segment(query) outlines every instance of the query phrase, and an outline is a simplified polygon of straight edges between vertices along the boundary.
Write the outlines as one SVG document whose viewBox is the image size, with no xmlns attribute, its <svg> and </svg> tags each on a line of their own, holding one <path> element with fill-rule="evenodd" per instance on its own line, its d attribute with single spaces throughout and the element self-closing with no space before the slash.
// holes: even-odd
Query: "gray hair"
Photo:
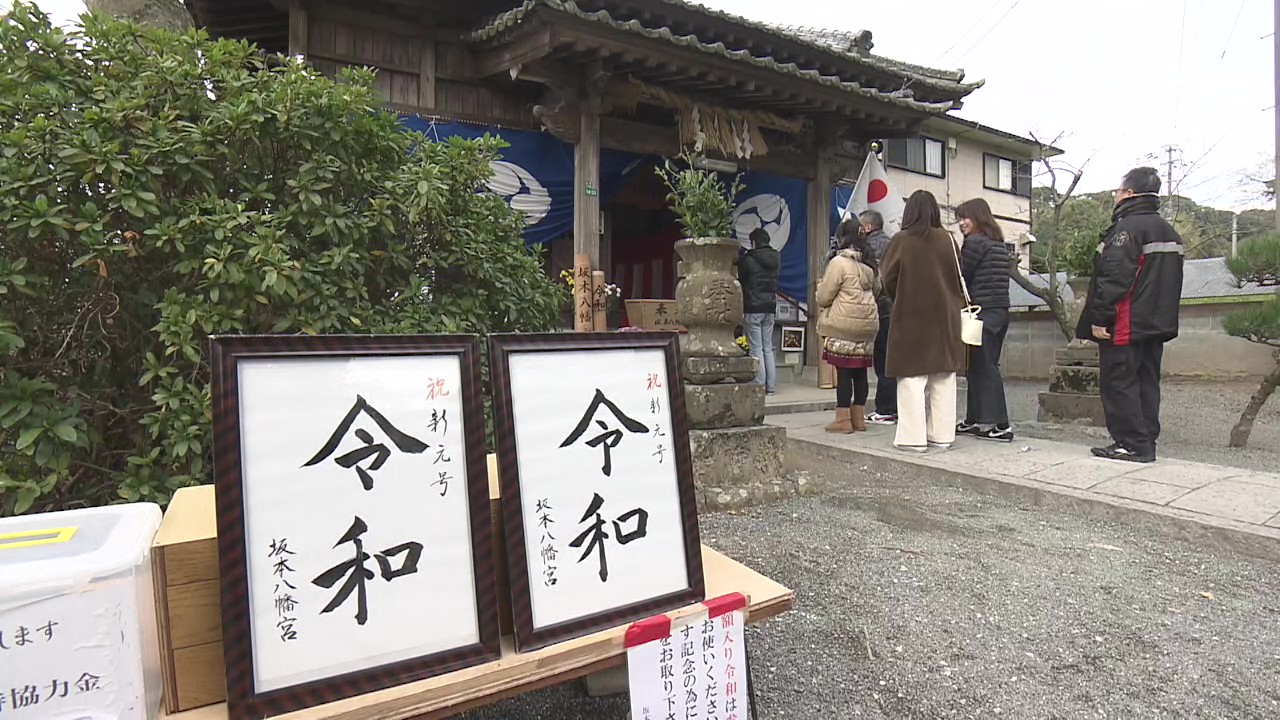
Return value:
<svg viewBox="0 0 1280 720">
<path fill-rule="evenodd" d="M 883 230 L 884 226 L 884 220 L 882 214 L 875 210 L 866 210 L 860 214 L 859 219 L 878 230 Z"/>
</svg>

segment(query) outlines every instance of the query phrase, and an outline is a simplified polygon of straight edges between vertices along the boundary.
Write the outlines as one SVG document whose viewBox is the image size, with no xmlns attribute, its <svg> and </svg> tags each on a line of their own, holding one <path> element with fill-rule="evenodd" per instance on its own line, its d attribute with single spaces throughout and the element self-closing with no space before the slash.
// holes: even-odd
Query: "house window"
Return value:
<svg viewBox="0 0 1280 720">
<path fill-rule="evenodd" d="M 1025 197 L 1031 197 L 1032 166 L 1030 161 L 1010 159 L 984 153 L 984 188 L 1016 194 Z"/>
<path fill-rule="evenodd" d="M 937 177 L 945 177 L 944 146 L 942 142 L 931 138 L 913 138 L 909 139 L 893 139 L 886 141 L 886 161 L 888 166 Z"/>
</svg>

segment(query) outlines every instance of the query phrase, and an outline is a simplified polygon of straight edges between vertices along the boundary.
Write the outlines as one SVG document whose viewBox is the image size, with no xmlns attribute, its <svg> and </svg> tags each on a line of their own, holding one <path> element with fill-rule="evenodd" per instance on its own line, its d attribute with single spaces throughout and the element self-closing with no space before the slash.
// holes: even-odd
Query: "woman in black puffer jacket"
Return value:
<svg viewBox="0 0 1280 720">
<path fill-rule="evenodd" d="M 1009 304 L 1010 257 L 1002 232 L 985 200 L 976 199 L 963 202 L 955 211 L 964 239 L 961 255 L 964 276 L 973 304 L 981 307 L 980 318 L 983 322 L 983 346 L 969 348 L 969 360 L 966 417 L 956 428 L 958 433 L 973 435 L 982 439 L 1011 442 L 1014 436 L 1010 426 L 1000 363 L 1002 351 L 1009 324 Z"/>
</svg>

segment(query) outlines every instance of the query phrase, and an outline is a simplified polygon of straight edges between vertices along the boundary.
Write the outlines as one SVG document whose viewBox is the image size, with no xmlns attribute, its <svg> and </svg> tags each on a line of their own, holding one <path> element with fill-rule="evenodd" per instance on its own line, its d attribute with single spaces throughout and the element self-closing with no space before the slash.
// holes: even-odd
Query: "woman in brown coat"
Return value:
<svg viewBox="0 0 1280 720">
<path fill-rule="evenodd" d="M 941 227 L 941 213 L 933 195 L 923 189 L 912 194 L 905 206 L 902 229 L 892 240 L 880 268 L 886 291 L 894 300 L 885 373 L 898 379 L 899 415 L 895 445 L 901 449 L 924 453 L 930 444 L 946 449 L 954 442 L 956 426 L 956 373 L 966 367 L 966 349 L 960 334 L 960 311 L 964 305 L 956 245 L 950 234 Z"/>
<path fill-rule="evenodd" d="M 868 247 L 856 220 L 847 220 L 838 228 L 839 250 L 829 262 L 825 274 L 816 291 L 816 301 L 821 309 L 818 330 L 823 339 L 823 359 L 837 369 L 837 404 L 835 421 L 826 427 L 827 432 L 846 433 L 866 430 L 864 409 L 869 390 L 867 369 L 874 365 L 874 343 L 880 325 L 875 294 L 878 288 L 873 251 Z"/>
</svg>

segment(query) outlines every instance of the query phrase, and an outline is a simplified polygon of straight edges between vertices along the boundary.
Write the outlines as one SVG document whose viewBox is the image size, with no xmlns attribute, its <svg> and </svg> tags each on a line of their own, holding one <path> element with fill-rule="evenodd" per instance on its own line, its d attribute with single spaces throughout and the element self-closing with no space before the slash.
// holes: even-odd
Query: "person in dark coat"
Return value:
<svg viewBox="0 0 1280 720">
<path fill-rule="evenodd" d="M 894 301 L 886 362 L 887 375 L 897 378 L 899 410 L 895 447 L 922 453 L 931 445 L 948 448 L 954 440 L 956 428 L 956 373 L 966 366 L 966 350 L 961 338 L 960 311 L 964 304 L 955 240 L 941 225 L 941 213 L 933 194 L 920 189 L 910 196 L 904 210 L 902 231 L 893 237 L 880 267 L 883 285 Z"/>
<path fill-rule="evenodd" d="M 874 365 L 877 381 L 873 412 L 866 415 L 866 422 L 881 425 L 896 425 L 898 412 L 896 381 L 885 373 L 885 364 L 893 303 L 887 293 L 881 292 L 877 298 L 879 325 L 874 354 Z M 880 211 L 868 210 L 860 214 L 859 219 L 868 244 L 877 259 L 884 258 L 891 239 L 884 230 L 884 219 Z"/>
<path fill-rule="evenodd" d="M 985 199 L 973 199 L 960 204 L 955 211 L 964 240 L 961 255 L 963 274 L 973 304 L 980 307 L 979 318 L 983 321 L 982 346 L 969 348 L 966 419 L 957 426 L 957 433 L 973 435 L 981 439 L 1010 442 L 1015 438 L 1010 425 L 1005 392 L 1000 366 L 1002 352 L 1009 325 L 1009 308 L 1010 258 L 1003 234 Z"/>
<path fill-rule="evenodd" d="M 757 228 L 748 235 L 752 248 L 745 253 L 739 261 L 739 280 L 742 287 L 744 306 L 744 325 L 750 355 L 757 360 L 756 384 L 765 384 L 767 394 L 777 394 L 776 364 L 773 343 L 779 275 L 781 266 L 780 254 L 771 246 L 768 232 L 761 228 Z"/>
<path fill-rule="evenodd" d="M 1094 260 L 1093 276 L 1076 332 L 1078 338 L 1099 343 L 1100 390 L 1107 427 L 1114 442 L 1106 447 L 1092 448 L 1093 456 L 1143 463 L 1154 462 L 1160 430 L 1160 385 L 1163 344 L 1177 337 L 1185 252 L 1181 237 L 1158 213 L 1161 181 L 1155 168 L 1143 167 L 1129 171 L 1114 194 L 1113 222 L 1098 247 Z"/>
</svg>

